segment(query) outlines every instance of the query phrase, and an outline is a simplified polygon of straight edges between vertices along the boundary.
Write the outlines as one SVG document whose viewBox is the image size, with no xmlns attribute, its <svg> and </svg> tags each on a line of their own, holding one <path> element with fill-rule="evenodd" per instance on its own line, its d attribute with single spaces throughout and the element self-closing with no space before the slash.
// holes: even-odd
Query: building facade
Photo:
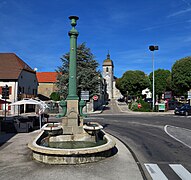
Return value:
<svg viewBox="0 0 191 180">
<path fill-rule="evenodd" d="M 117 99 L 121 97 L 122 96 L 120 92 L 116 87 L 115 85 L 116 83 L 116 78 L 114 76 L 114 67 L 113 62 L 110 58 L 110 54 L 108 53 L 107 57 L 104 61 L 102 66 L 103 68 L 103 70 L 102 75 L 105 80 L 106 80 L 108 99 Z"/>
<path fill-rule="evenodd" d="M 39 85 L 38 88 L 38 96 L 44 96 L 46 98 L 50 98 L 50 96 L 53 92 L 57 91 L 57 87 L 56 85 L 57 81 L 57 77 L 58 73 L 56 72 L 37 72 L 37 77 Z"/>
<path fill-rule="evenodd" d="M 107 57 L 108 58 L 104 60 L 103 65 L 103 77 L 106 81 L 107 88 L 108 98 L 108 99 L 112 99 L 113 97 L 113 71 L 114 65 L 113 67 L 113 62 L 110 58 L 110 56 L 108 53 Z"/>
<path fill-rule="evenodd" d="M 0 97 L 2 100 L 2 88 L 7 85 L 9 89 L 9 99 L 6 100 L 9 102 L 14 102 L 20 100 L 24 98 L 32 98 L 37 96 L 38 83 L 36 75 L 36 72 L 31 68 L 22 60 L 15 54 L 13 53 L 0 53 Z M 15 106 L 8 106 L 10 107 L 5 109 L 7 110 L 8 108 L 8 113 L 10 114 L 14 114 L 16 110 L 17 111 L 18 111 Z M 0 103 L 0 114 L 4 114 L 5 106 L 3 102 L 1 105 Z"/>
</svg>

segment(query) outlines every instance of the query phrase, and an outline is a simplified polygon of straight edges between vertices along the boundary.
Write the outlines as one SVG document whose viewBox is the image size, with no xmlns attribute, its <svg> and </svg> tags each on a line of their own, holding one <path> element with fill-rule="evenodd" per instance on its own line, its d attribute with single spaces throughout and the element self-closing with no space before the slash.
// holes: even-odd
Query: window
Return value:
<svg viewBox="0 0 191 180">
<path fill-rule="evenodd" d="M 28 94 L 30 94 L 30 85 L 28 88 Z"/>
<path fill-rule="evenodd" d="M 36 95 L 37 94 L 37 90 L 35 89 L 33 89 L 33 95 Z"/>
<path fill-rule="evenodd" d="M 106 72 L 109 72 L 109 70 L 107 66 L 106 68 Z"/>
<path fill-rule="evenodd" d="M 20 95 L 22 90 L 22 89 L 19 85 L 18 92 Z"/>
</svg>

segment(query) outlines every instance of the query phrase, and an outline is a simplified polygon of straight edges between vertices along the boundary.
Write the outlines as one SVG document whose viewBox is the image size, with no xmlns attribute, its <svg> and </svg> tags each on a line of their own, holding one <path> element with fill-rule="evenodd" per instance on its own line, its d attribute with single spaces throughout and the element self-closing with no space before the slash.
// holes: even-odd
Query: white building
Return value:
<svg viewBox="0 0 191 180">
<path fill-rule="evenodd" d="M 110 56 L 108 52 L 107 59 L 105 59 L 102 66 L 103 66 L 103 71 L 102 73 L 103 77 L 106 81 L 107 87 L 108 99 L 117 99 L 123 96 L 121 95 L 120 91 L 116 88 L 115 83 L 116 85 L 114 74 L 114 67 L 113 62 L 110 58 Z"/>
<path fill-rule="evenodd" d="M 36 97 L 37 93 L 38 83 L 36 75 L 36 72 L 32 69 L 22 60 L 16 55 L 13 53 L 0 53 L 0 99 L 2 99 L 2 89 L 6 84 L 9 88 L 9 99 L 6 100 L 9 102 L 14 102 L 24 98 L 29 98 Z M 9 110 L 8 113 L 10 114 L 14 114 L 16 110 L 17 111 L 14 106 L 9 106 Z M 5 106 L 4 104 L 0 104 L 0 114 L 4 114 Z"/>
<path fill-rule="evenodd" d="M 145 95 L 146 98 L 152 98 L 152 94 L 148 88 L 147 88 L 143 90 L 142 91 L 142 95 Z"/>
</svg>

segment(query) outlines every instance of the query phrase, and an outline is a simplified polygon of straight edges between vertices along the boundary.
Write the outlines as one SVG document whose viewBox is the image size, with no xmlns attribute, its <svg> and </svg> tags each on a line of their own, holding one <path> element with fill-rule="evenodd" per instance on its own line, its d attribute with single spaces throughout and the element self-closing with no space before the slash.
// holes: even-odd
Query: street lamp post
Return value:
<svg viewBox="0 0 191 180">
<path fill-rule="evenodd" d="M 152 96 L 153 96 L 152 101 L 152 108 L 154 112 L 155 104 L 155 89 L 154 82 L 155 84 L 154 71 L 154 51 L 159 49 L 158 46 L 151 45 L 150 47 L 149 45 L 149 50 L 152 51 L 153 51 L 152 56 L 152 62 L 153 76 L 153 82 L 152 83 L 153 87 L 153 91 Z"/>
</svg>

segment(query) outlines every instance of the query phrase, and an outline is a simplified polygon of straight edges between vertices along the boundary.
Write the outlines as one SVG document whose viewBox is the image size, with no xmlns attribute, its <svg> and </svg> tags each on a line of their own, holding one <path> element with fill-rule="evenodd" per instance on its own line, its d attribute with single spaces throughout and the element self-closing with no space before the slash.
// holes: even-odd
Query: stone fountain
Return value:
<svg viewBox="0 0 191 180">
<path fill-rule="evenodd" d="M 83 101 L 79 101 L 79 97 L 77 96 L 76 73 L 77 42 L 78 32 L 75 27 L 79 18 L 76 16 L 70 16 L 69 18 L 71 21 L 72 28 L 69 32 L 70 40 L 70 48 L 69 71 L 69 86 L 68 95 L 65 101 L 63 100 L 59 103 L 63 109 L 62 123 L 49 123 L 44 125 L 40 133 L 28 146 L 32 150 L 33 158 L 38 161 L 45 163 L 54 164 L 76 164 L 92 162 L 98 161 L 107 157 L 112 156 L 116 152 L 115 143 L 113 139 L 107 134 L 103 131 L 103 127 L 96 123 L 91 122 L 84 124 L 83 120 L 83 116 L 82 109 L 85 104 Z"/>
</svg>

